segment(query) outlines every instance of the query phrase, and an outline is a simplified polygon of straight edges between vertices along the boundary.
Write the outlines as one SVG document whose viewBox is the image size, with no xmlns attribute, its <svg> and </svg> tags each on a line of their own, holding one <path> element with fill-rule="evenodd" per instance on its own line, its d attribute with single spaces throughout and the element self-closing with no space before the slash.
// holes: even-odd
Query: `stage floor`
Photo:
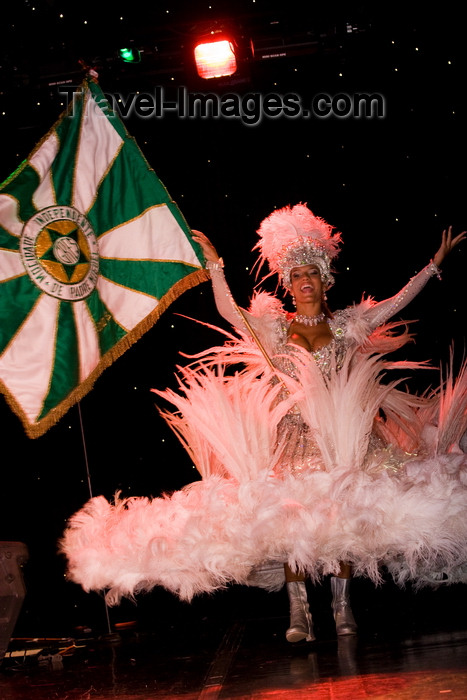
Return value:
<svg viewBox="0 0 467 700">
<path fill-rule="evenodd" d="M 59 638 L 12 638 L 0 672 L 0 700 L 101 700 L 112 698 L 127 700 L 182 698 L 193 700 L 268 698 L 349 700 L 395 698 L 428 700 L 441 697 L 467 699 L 467 607 L 465 586 L 448 587 L 437 591 L 399 592 L 390 587 L 375 590 L 365 582 L 356 581 L 353 607 L 359 627 L 359 636 L 336 639 L 329 607 L 329 593 L 324 587 L 310 588 L 310 600 L 315 622 L 316 643 L 291 645 L 285 641 L 284 633 L 288 623 L 286 593 L 269 594 L 253 589 L 231 589 L 188 605 L 158 597 L 158 611 L 151 596 L 133 610 L 135 619 L 130 619 L 128 607 L 120 611 L 121 621 L 113 623 L 109 632 L 97 635 L 91 628 L 77 629 L 74 636 Z M 118 616 L 115 608 L 110 618 Z"/>
</svg>

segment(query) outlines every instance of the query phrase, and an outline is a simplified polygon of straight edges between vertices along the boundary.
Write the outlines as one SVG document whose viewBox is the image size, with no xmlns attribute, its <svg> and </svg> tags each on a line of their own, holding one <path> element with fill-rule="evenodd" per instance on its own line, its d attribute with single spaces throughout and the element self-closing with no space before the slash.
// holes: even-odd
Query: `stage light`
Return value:
<svg viewBox="0 0 467 700">
<path fill-rule="evenodd" d="M 134 48 L 121 48 L 119 51 L 120 58 L 127 63 L 136 63 L 141 61 L 141 56 L 139 50 Z"/>
<path fill-rule="evenodd" d="M 216 40 L 204 41 L 197 44 L 194 50 L 195 59 L 198 75 L 202 78 L 206 79 L 223 77 L 233 75 L 237 69 L 237 65 L 235 53 L 232 42 L 227 39 L 218 39 Z"/>
</svg>

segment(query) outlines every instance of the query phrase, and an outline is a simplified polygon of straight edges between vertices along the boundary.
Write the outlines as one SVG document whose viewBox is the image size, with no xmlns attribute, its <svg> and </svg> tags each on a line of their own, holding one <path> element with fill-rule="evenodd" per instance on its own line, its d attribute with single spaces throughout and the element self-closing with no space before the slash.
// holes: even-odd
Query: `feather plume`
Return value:
<svg viewBox="0 0 467 700">
<path fill-rule="evenodd" d="M 251 373 L 238 372 L 232 376 L 225 376 L 223 364 L 219 363 L 214 369 L 205 365 L 202 369 L 179 368 L 179 387 L 182 394 L 169 390 L 154 392 L 176 406 L 182 417 L 174 415 L 168 420 L 169 424 L 179 432 L 190 445 L 189 452 L 204 477 L 213 473 L 211 452 L 215 457 L 216 469 L 219 473 L 219 462 L 230 477 L 240 482 L 268 476 L 273 461 L 274 439 L 278 423 L 291 405 L 284 401 L 276 401 L 282 386 L 272 385 L 268 376 L 257 377 L 252 382 Z"/>
<path fill-rule="evenodd" d="M 288 287 L 288 271 L 293 265 L 293 258 L 297 255 L 307 257 L 314 251 L 322 273 L 331 283 L 333 280 L 330 274 L 330 261 L 337 256 L 340 249 L 341 234 L 337 232 L 333 233 L 334 228 L 323 219 L 314 215 L 305 204 L 300 203 L 292 207 L 287 206 L 273 212 L 262 221 L 258 230 L 259 239 L 253 250 L 259 250 L 259 258 L 258 262 L 260 266 L 267 260 L 272 274 L 278 273 Z M 295 264 L 308 264 L 311 260 L 301 260 L 296 259 Z"/>
<path fill-rule="evenodd" d="M 460 441 L 467 428 L 467 363 L 465 359 L 455 380 L 453 374 L 453 355 L 451 350 L 450 364 L 447 369 L 445 381 L 441 375 L 441 385 L 439 401 L 439 410 L 437 434 L 437 452 L 441 454 L 460 450 Z"/>
<path fill-rule="evenodd" d="M 287 206 L 273 212 L 263 220 L 257 232 L 260 238 L 253 250 L 259 249 L 262 260 L 268 260 L 271 270 L 277 271 L 279 257 L 283 248 L 295 242 L 300 238 L 311 238 L 325 248 L 328 255 L 332 260 L 339 252 L 341 239 L 340 233 L 333 233 L 334 228 L 323 219 L 314 215 L 306 205 L 301 203 L 292 207 Z"/>
<path fill-rule="evenodd" d="M 385 369 L 379 354 L 364 355 L 357 346 L 348 350 L 342 367 L 337 371 L 336 358 L 332 357 L 329 375 L 323 375 L 315 363 L 310 362 L 305 351 L 297 353 L 299 381 L 303 391 L 303 398 L 297 401 L 304 419 L 312 430 L 322 454 L 327 471 L 339 465 L 353 466 L 361 469 L 366 454 L 375 416 L 384 400 L 397 384 L 399 379 L 385 385 L 381 384 L 381 373 Z"/>
</svg>

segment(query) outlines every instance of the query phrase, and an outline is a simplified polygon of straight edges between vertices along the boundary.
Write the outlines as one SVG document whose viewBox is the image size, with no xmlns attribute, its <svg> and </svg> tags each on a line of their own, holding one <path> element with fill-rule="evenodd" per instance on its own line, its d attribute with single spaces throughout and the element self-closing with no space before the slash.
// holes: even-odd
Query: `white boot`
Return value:
<svg viewBox="0 0 467 700">
<path fill-rule="evenodd" d="M 350 605 L 349 595 L 350 579 L 337 577 L 331 577 L 332 606 L 336 627 L 337 635 L 353 635 L 357 633 L 357 627 Z"/>
<path fill-rule="evenodd" d="M 290 604 L 290 626 L 286 633 L 286 639 L 290 642 L 298 642 L 303 640 L 310 641 L 315 640 L 313 629 L 312 618 L 309 608 L 306 589 L 304 581 L 292 581 L 286 583 L 287 590 Z"/>
</svg>

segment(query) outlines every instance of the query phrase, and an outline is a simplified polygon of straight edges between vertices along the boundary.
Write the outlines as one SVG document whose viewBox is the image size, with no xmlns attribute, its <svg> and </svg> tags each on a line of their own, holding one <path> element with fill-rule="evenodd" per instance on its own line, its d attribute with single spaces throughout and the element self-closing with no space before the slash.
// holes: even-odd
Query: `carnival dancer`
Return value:
<svg viewBox="0 0 467 700">
<path fill-rule="evenodd" d="M 439 271 L 446 255 L 466 237 L 447 228 L 434 258 L 394 297 L 378 303 L 369 298 L 346 309 L 330 312 L 325 294 L 334 281 L 332 265 L 340 249 L 341 235 L 302 203 L 275 211 L 259 226 L 258 257 L 293 295 L 297 312 L 288 313 L 279 299 L 265 291 L 254 294 L 248 311 L 238 307 L 231 295 L 217 251 L 204 234 L 195 231 L 192 236 L 204 251 L 219 312 L 234 328 L 223 345 L 200 352 L 186 367 L 178 367 L 179 390 L 154 390 L 177 410 L 160 410 L 203 477 L 177 492 L 157 498 L 116 498 L 114 504 L 98 495 L 71 517 L 60 546 L 68 561 L 68 577 L 88 590 L 106 590 L 109 603 L 161 585 L 187 601 L 198 593 L 214 591 L 234 582 L 278 591 L 286 582 L 292 618 L 285 637 L 292 642 L 315 639 L 304 580 L 330 575 L 337 635 L 352 635 L 357 631 L 349 600 L 350 573 L 380 582 L 383 566 L 399 585 L 410 579 L 417 586 L 467 582 L 467 459 L 460 442 L 467 428 L 467 370 L 464 363 L 455 379 L 450 373 L 439 388 L 421 397 L 399 389 L 400 380 L 382 381 L 393 368 L 418 369 L 420 363 L 391 361 L 386 356 L 409 340 L 409 333 L 390 319 L 410 302 Z"/>
<path fill-rule="evenodd" d="M 296 312 L 288 316 L 286 324 L 286 336 L 278 334 L 274 355 L 281 351 L 281 343 L 293 344 L 303 348 L 310 353 L 322 372 L 330 372 L 332 354 L 336 354 L 337 370 L 349 344 L 356 342 L 347 329 L 353 313 L 349 310 L 332 314 L 327 304 L 327 291 L 334 283 L 331 266 L 340 249 L 341 237 L 327 222 L 316 216 L 303 204 L 276 210 L 262 222 L 258 231 L 259 241 L 256 247 L 260 252 L 260 262 L 268 261 L 270 272 L 278 275 L 281 283 L 292 296 Z M 365 309 L 361 315 L 361 320 L 367 327 L 365 333 L 366 337 L 410 302 L 421 290 L 432 275 L 440 276 L 440 267 L 447 254 L 466 236 L 464 232 L 453 238 L 451 227 L 443 232 L 441 245 L 431 262 L 395 297 Z M 212 244 L 202 232 L 194 231 L 194 239 L 201 245 L 211 274 L 218 312 L 232 324 L 247 331 L 245 320 L 261 335 L 261 323 L 243 310 L 240 317 L 223 274 L 223 262 Z M 283 418 L 282 430 L 285 434 L 286 451 L 281 455 L 281 468 L 290 470 L 296 474 L 305 469 L 318 467 L 310 462 L 316 452 L 316 445 L 309 433 L 309 428 L 300 415 L 292 414 Z M 307 598 L 304 572 L 293 570 L 285 563 L 285 579 L 290 605 L 290 626 L 286 633 L 287 641 L 314 640 L 313 626 Z M 341 562 L 338 574 L 331 577 L 332 607 L 338 635 L 353 635 L 357 629 L 350 605 L 349 594 L 351 567 L 347 562 Z"/>
</svg>

